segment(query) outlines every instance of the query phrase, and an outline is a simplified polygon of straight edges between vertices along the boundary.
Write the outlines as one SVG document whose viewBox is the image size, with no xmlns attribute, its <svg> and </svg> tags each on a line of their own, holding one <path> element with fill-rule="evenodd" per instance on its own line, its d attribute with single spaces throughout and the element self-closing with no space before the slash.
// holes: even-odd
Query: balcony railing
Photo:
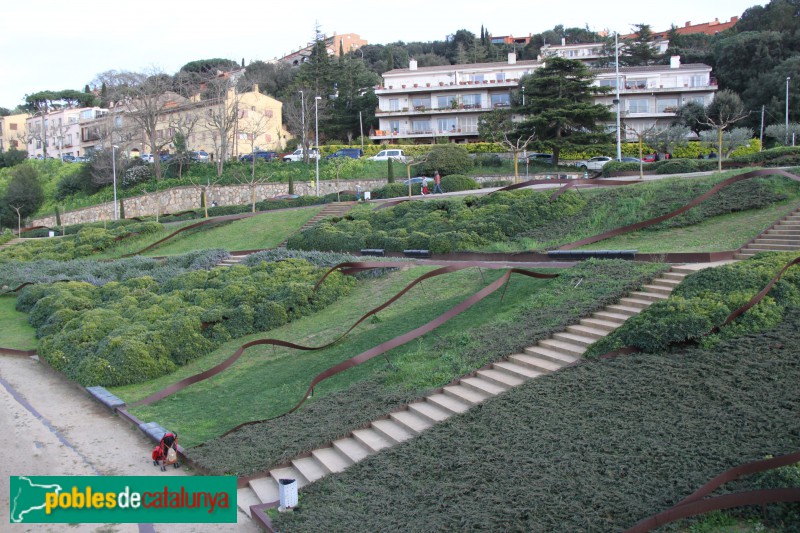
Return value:
<svg viewBox="0 0 800 533">
<path fill-rule="evenodd" d="M 434 129 L 414 130 L 413 128 L 407 129 L 405 128 L 393 131 L 389 130 L 376 130 L 369 137 L 375 139 L 403 138 L 412 137 L 454 136 L 474 135 L 478 134 L 477 126 L 467 126 L 459 128 L 458 127 L 448 130 L 438 130 Z"/>
</svg>

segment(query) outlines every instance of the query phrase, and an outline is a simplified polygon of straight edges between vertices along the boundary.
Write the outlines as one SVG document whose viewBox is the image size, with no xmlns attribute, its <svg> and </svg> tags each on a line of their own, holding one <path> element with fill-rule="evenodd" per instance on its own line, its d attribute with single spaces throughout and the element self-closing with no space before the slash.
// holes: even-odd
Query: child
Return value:
<svg viewBox="0 0 800 533">
<path fill-rule="evenodd" d="M 422 186 L 421 193 L 423 196 L 426 195 L 430 194 L 430 192 L 428 186 L 427 180 L 424 180 Z"/>
</svg>

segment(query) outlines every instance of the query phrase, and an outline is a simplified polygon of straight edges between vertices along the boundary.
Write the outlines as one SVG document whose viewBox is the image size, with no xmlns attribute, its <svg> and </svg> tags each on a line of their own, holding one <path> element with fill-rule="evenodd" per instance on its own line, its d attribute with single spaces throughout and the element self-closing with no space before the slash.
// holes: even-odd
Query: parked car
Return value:
<svg viewBox="0 0 800 533">
<path fill-rule="evenodd" d="M 257 159 L 261 159 L 268 162 L 278 158 L 277 152 L 273 151 L 257 151 L 250 154 L 246 154 L 239 157 L 240 161 L 247 162 L 252 162 L 254 158 Z"/>
<path fill-rule="evenodd" d="M 69 155 L 63 155 L 61 159 L 64 162 L 70 163 L 75 162 L 75 156 Z"/>
<path fill-rule="evenodd" d="M 390 159 L 405 163 L 406 161 L 406 157 L 403 150 L 397 149 L 389 149 L 380 151 L 378 154 L 368 158 L 369 160 L 378 161 L 386 161 Z"/>
<path fill-rule="evenodd" d="M 654 162 L 658 159 L 655 153 L 651 153 L 653 154 L 647 154 L 642 156 L 642 161 L 648 163 Z"/>
<path fill-rule="evenodd" d="M 208 162 L 210 158 L 209 154 L 203 150 L 195 151 L 190 152 L 189 156 L 192 161 L 201 162 Z"/>
<path fill-rule="evenodd" d="M 324 157 L 324 159 L 331 159 L 343 157 L 347 157 L 355 159 L 360 159 L 363 155 L 363 151 L 359 148 L 343 148 L 345 149 L 340 149 L 335 152 Z"/>
<path fill-rule="evenodd" d="M 279 200 L 292 199 L 296 199 L 300 197 L 299 195 L 295 194 L 280 194 L 282 195 L 277 195 L 272 197 L 272 199 Z"/>
<path fill-rule="evenodd" d="M 164 153 L 166 154 L 160 154 L 159 157 L 160 161 L 163 162 L 168 162 L 172 157 L 172 155 L 168 153 Z"/>
<path fill-rule="evenodd" d="M 408 186 L 410 181 L 411 185 L 420 184 L 424 181 L 431 187 L 434 183 L 434 179 L 429 177 L 415 177 L 410 179 L 408 179 L 403 181 L 403 185 Z"/>
<path fill-rule="evenodd" d="M 304 160 L 303 148 L 299 148 L 290 154 L 283 157 L 283 162 L 296 162 Z M 310 160 L 317 159 L 319 158 L 319 150 L 313 147 L 308 155 Z"/>
<path fill-rule="evenodd" d="M 538 163 L 553 165 L 553 154 L 543 153 L 530 153 L 526 155 L 528 156 L 522 155 L 518 158 L 519 163 L 526 163 L 526 158 L 528 164 Z"/>
<path fill-rule="evenodd" d="M 603 156 L 597 156 L 584 161 L 577 161 L 576 166 L 584 170 L 601 171 L 604 165 L 613 160 L 611 157 Z"/>
<path fill-rule="evenodd" d="M 90 161 L 90 158 L 85 156 L 75 156 L 73 162 L 79 163 L 88 162 Z"/>
<path fill-rule="evenodd" d="M 152 163 L 154 159 L 153 154 L 147 153 L 145 154 L 143 154 L 139 157 L 143 160 L 142 161 L 149 163 Z"/>
<path fill-rule="evenodd" d="M 640 161 L 640 159 L 635 157 L 622 157 L 619 162 L 639 163 Z"/>
</svg>

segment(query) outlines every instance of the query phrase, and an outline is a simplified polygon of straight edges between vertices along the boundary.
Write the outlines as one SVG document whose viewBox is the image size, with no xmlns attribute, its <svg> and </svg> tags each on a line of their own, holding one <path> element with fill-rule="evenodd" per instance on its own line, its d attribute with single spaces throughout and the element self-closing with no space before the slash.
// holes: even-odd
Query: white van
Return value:
<svg viewBox="0 0 800 533">
<path fill-rule="evenodd" d="M 406 162 L 406 157 L 403 150 L 397 149 L 389 149 L 387 150 L 383 150 L 374 156 L 368 158 L 369 160 L 378 161 L 387 161 L 388 159 L 392 159 L 404 163 Z"/>
<path fill-rule="evenodd" d="M 298 148 L 291 154 L 284 156 L 283 159 L 284 162 L 294 162 L 303 161 L 303 148 Z M 317 148 L 311 148 L 309 152 L 309 160 L 319 159 L 320 154 Z"/>
</svg>

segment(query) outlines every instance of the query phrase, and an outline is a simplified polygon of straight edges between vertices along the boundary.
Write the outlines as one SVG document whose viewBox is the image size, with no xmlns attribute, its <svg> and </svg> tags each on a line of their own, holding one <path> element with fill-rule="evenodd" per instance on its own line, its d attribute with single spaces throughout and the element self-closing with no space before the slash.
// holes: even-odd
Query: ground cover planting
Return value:
<svg viewBox="0 0 800 533">
<path fill-rule="evenodd" d="M 319 269 L 302 260 L 288 260 L 280 263 L 262 263 L 253 267 L 237 266 L 228 269 L 196 270 L 179 274 L 162 283 L 146 276 L 95 286 L 90 283 L 73 281 L 62 283 L 33 285 L 25 288 L 18 297 L 18 309 L 29 313 L 40 340 L 39 353 L 51 366 L 84 385 L 114 385 L 139 382 L 169 373 L 189 361 L 211 351 L 222 342 L 256 331 L 265 331 L 325 307 L 352 287 L 354 281 L 336 273 L 331 282 L 312 294 L 314 284 L 321 274 Z"/>
<path fill-rule="evenodd" d="M 28 315 L 15 310 L 16 300 L 12 295 L 0 296 L 0 325 L 0 347 L 21 350 L 32 350 L 36 348 L 35 330 L 28 323 Z"/>
<path fill-rule="evenodd" d="M 560 270 L 560 277 L 545 282 L 513 277 L 502 303 L 500 291 L 432 333 L 318 385 L 311 400 L 297 412 L 264 424 L 249 426 L 227 437 L 213 438 L 241 422 L 278 415 L 302 397 L 310 380 L 317 372 L 421 324 L 462 299 L 465 289 L 485 286 L 500 273 L 484 271 L 482 276 L 473 270 L 438 278 L 429 285 L 417 288 L 396 303 L 339 345 L 326 349 L 324 353 L 286 353 L 270 347 L 253 347 L 225 373 L 149 406 L 136 407 L 131 410 L 141 418 L 186 427 L 187 445 L 207 444 L 191 449 L 192 457 L 212 472 L 242 475 L 261 470 L 335 439 L 414 397 L 484 365 L 518 351 L 578 320 L 582 315 L 610 303 L 665 269 L 666 265 L 613 261 L 587 261 L 572 269 Z M 295 322 L 289 327 L 270 332 L 270 336 L 302 343 L 322 344 L 334 337 L 359 316 L 416 275 L 405 270 L 357 288 L 351 294 L 316 315 Z M 155 387 L 147 383 L 113 390 L 130 403 L 185 376 L 178 372 L 170 382 L 162 378 Z M 207 359 L 197 361 L 194 368 L 210 368 L 236 349 L 230 342 Z M 183 407 L 175 411 L 176 401 Z M 255 338 L 250 336 L 235 345 Z"/>
<path fill-rule="evenodd" d="M 385 210 L 349 214 L 343 218 L 320 224 L 290 238 L 288 246 L 292 248 L 344 251 L 365 248 L 383 248 L 390 251 L 409 249 L 428 249 L 437 254 L 465 250 L 497 250 L 498 245 L 507 250 L 539 250 L 554 247 L 602 232 L 669 213 L 710 189 L 713 185 L 736 174 L 724 174 L 688 180 L 675 178 L 627 186 L 589 190 L 570 190 L 551 201 L 552 191 L 524 191 L 501 192 L 486 196 L 404 203 Z M 733 184 L 684 214 L 649 228 L 650 232 L 691 226 L 718 216 L 770 207 L 776 203 L 800 198 L 800 184 L 784 177 L 753 178 Z M 758 233 L 754 230 L 740 242 Z M 739 237 L 736 233 L 725 242 Z"/>
<path fill-rule="evenodd" d="M 637 354 L 603 362 L 582 364 L 529 382 L 428 430 L 418 437 L 362 461 L 341 474 L 329 476 L 302 491 L 301 512 L 278 514 L 273 522 L 280 531 L 503 530 L 568 532 L 583 531 L 622 531 L 639 520 L 674 504 L 722 471 L 742 463 L 796 451 L 800 442 L 800 419 L 795 415 L 800 396 L 800 312 L 795 308 L 772 330 L 724 341 L 712 348 L 690 347 L 671 353 Z M 767 524 L 787 532 L 797 524 L 784 515 Z"/>
</svg>

